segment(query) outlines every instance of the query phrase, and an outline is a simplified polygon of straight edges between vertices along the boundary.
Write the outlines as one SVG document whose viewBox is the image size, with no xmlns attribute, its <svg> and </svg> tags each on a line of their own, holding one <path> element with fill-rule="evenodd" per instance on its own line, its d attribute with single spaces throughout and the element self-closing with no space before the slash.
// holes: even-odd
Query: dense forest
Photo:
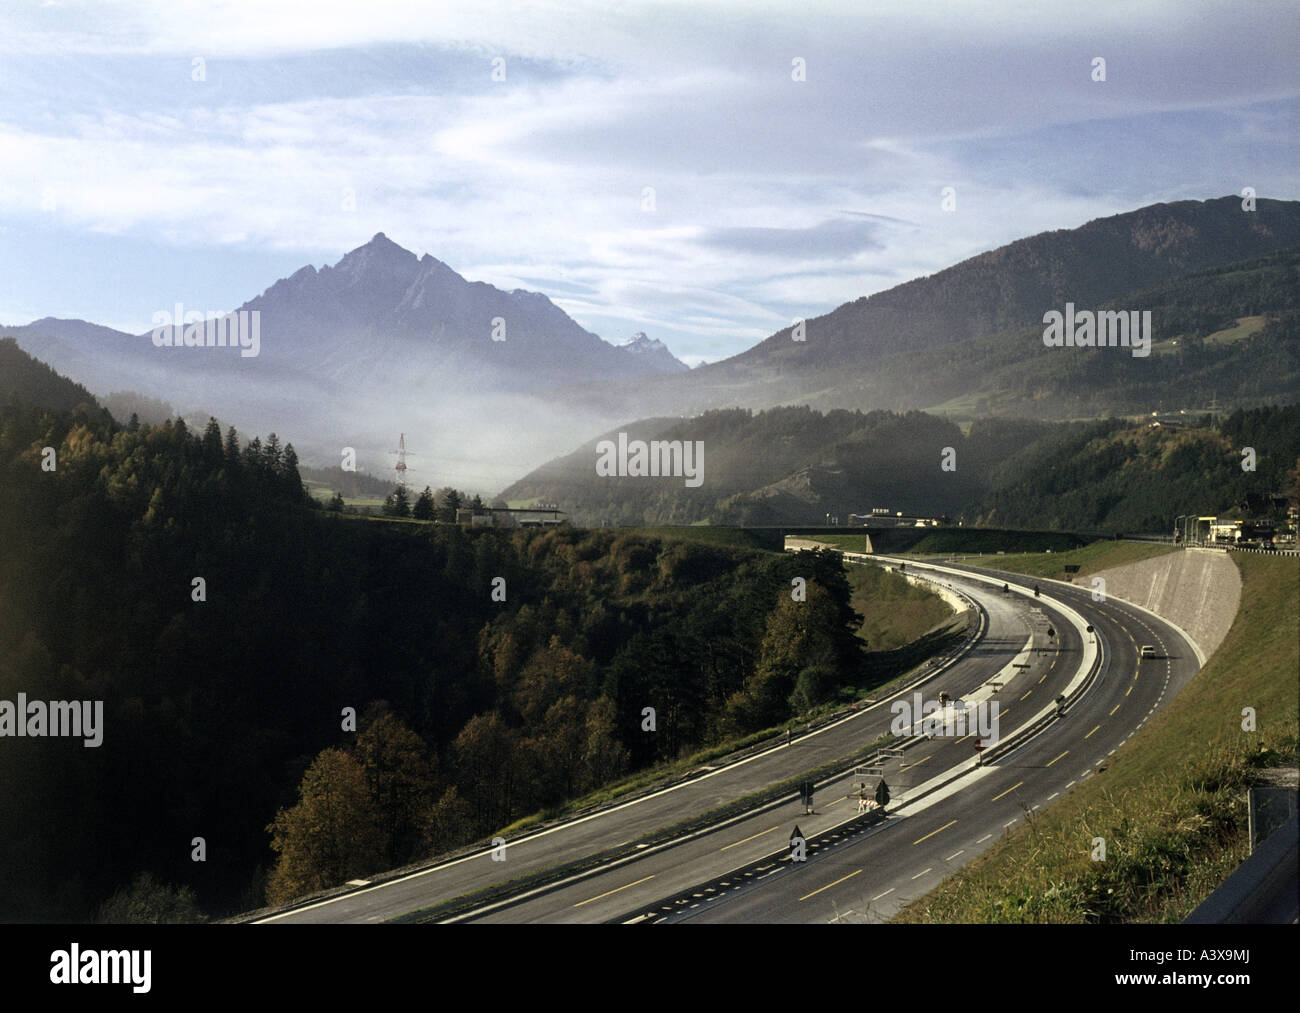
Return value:
<svg viewBox="0 0 1300 1013">
<path fill-rule="evenodd" d="M 201 434 L 176 424 L 120 428 L 95 408 L 78 414 L 8 406 L 0 414 L 0 699 L 103 700 L 103 743 L 87 749 L 79 739 L 5 738 L 0 747 L 2 918 L 85 918 L 120 887 L 138 886 L 115 897 L 109 912 L 174 908 L 184 890 L 210 912 L 246 908 L 463 843 L 630 771 L 716 740 L 779 723 L 822 700 L 863 671 L 863 647 L 845 576 L 832 555 L 792 557 L 604 530 L 502 531 L 341 516 L 313 506 L 303 492 L 292 448 L 273 435 L 243 443 L 212 420 Z M 343 794 L 360 808 L 336 836 L 319 832 L 319 800 Z M 808 579 L 806 603 L 791 598 L 794 576 Z M 204 838 L 206 862 L 191 861 L 195 837 Z M 656 709 L 655 731 L 642 730 L 647 706 Z M 166 904 L 148 894 L 176 887 Z"/>
</svg>

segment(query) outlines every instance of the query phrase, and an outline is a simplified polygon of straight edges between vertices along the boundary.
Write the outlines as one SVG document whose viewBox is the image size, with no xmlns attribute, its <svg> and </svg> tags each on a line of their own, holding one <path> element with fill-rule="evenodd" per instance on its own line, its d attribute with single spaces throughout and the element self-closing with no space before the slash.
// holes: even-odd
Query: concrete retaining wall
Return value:
<svg viewBox="0 0 1300 1013">
<path fill-rule="evenodd" d="M 1180 626 L 1196 643 L 1208 659 L 1227 635 L 1239 607 L 1241 591 L 1240 574 L 1228 553 L 1211 549 L 1188 548 L 1147 560 L 1108 569 L 1077 579 L 1077 583 L 1091 588 L 1094 577 L 1105 578 L 1107 595 L 1135 603 Z"/>
</svg>

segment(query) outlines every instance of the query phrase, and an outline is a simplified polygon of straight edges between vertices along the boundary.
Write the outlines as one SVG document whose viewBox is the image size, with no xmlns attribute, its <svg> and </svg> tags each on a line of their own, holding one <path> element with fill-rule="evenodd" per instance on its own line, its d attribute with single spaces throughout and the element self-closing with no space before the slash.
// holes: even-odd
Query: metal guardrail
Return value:
<svg viewBox="0 0 1300 1013">
<path fill-rule="evenodd" d="M 1284 827 L 1276 831 L 1184 920 L 1184 924 L 1293 924 L 1300 915 L 1300 885 L 1297 881 L 1297 867 L 1300 860 L 1300 822 L 1294 815 Z"/>
</svg>

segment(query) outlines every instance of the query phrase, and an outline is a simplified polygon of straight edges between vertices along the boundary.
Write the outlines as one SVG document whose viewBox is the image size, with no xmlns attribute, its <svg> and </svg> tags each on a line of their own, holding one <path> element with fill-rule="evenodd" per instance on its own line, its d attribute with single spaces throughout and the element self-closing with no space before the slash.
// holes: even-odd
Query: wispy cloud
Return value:
<svg viewBox="0 0 1300 1013">
<path fill-rule="evenodd" d="M 1023 235 L 1167 199 L 1221 196 L 1251 184 L 1264 196 L 1296 197 L 1297 8 L 1266 4 L 1184 7 L 1167 3 L 1043 4 L 1006 11 L 960 5 L 757 4 L 496 2 L 437 5 L 370 0 L 366 4 L 118 2 L 9 6 L 0 15 L 0 249 L 10 282 L 0 321 L 31 309 L 99 320 L 148 319 L 152 306 L 175 295 L 135 281 L 127 292 L 111 263 L 69 278 L 45 269 L 72 236 L 97 237 L 95 248 L 185 264 L 219 306 L 251 298 L 248 264 L 331 262 L 379 230 L 418 253 L 429 252 L 472 279 L 543 289 L 588 327 L 615 341 L 644 328 L 688 360 L 732 354 L 781 326 Z M 1091 80 L 1093 57 L 1107 59 L 1107 81 Z M 941 209 L 941 190 L 955 188 L 956 211 Z M 807 80 L 793 80 L 794 59 L 803 59 Z"/>
</svg>

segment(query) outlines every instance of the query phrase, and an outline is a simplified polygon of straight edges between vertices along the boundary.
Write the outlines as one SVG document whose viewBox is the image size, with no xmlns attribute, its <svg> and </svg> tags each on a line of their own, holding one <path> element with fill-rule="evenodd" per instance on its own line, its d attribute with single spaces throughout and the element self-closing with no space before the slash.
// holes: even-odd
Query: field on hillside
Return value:
<svg viewBox="0 0 1300 1013">
<path fill-rule="evenodd" d="M 1228 636 L 1204 669 L 1113 756 L 1104 773 L 1092 776 L 974 862 L 902 910 L 895 919 L 904 922 L 1053 922 L 1057 923 L 1178 922 L 1187 916 L 1249 853 L 1246 793 L 1268 767 L 1296 765 L 1300 688 L 1300 570 L 1294 559 L 1234 554 L 1243 582 L 1242 604 Z M 1107 860 L 1091 861 L 1092 838 L 1106 839 Z M 1243 731 L 1243 707 L 1255 708 L 1257 731 Z"/>
<path fill-rule="evenodd" d="M 1040 577 L 1063 580 L 1070 579 L 1064 568 L 1068 565 L 1080 565 L 1080 569 L 1075 576 L 1080 577 L 1106 569 L 1161 556 L 1181 549 L 1171 545 L 1131 541 L 1099 541 L 1078 549 L 1063 552 L 1012 554 L 979 561 L 979 565 L 994 569 Z"/>
</svg>

